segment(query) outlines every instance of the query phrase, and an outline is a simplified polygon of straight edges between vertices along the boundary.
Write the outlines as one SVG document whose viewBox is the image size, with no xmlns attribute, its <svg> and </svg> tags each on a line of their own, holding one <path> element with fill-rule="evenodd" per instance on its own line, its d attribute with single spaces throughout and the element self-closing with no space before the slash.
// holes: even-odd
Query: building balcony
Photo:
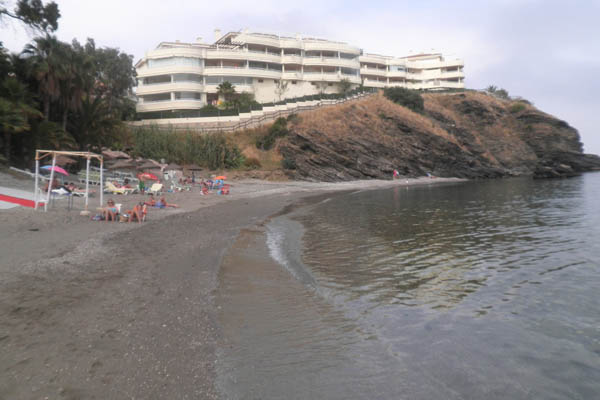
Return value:
<svg viewBox="0 0 600 400">
<path fill-rule="evenodd" d="M 351 54 L 359 55 L 361 50 L 343 43 L 339 43 L 326 41 L 304 41 L 304 49 L 307 51 L 326 51 L 341 52 Z"/>
<path fill-rule="evenodd" d="M 263 36 L 247 34 L 242 33 L 232 40 L 233 43 L 240 44 L 252 44 L 261 45 L 279 48 L 281 47 L 281 42 L 279 38 L 280 37 Z"/>
<path fill-rule="evenodd" d="M 307 71 L 309 72 L 304 72 L 304 80 L 313 81 L 339 82 L 342 78 L 342 75 L 336 72 L 330 73 L 326 73 Z"/>
<path fill-rule="evenodd" d="M 147 59 L 165 58 L 172 57 L 188 57 L 203 58 L 203 49 L 186 47 L 174 47 L 172 48 L 164 48 L 152 50 L 145 53 Z"/>
<path fill-rule="evenodd" d="M 433 82 L 421 82 L 407 83 L 406 87 L 410 89 L 423 90 L 430 90 L 454 88 L 459 89 L 464 87 L 464 82 L 452 82 L 440 80 L 437 80 Z"/>
<path fill-rule="evenodd" d="M 184 81 L 180 82 L 172 82 L 149 84 L 139 85 L 136 90 L 136 95 L 146 95 L 170 92 L 178 91 L 182 91 L 203 92 L 204 88 L 202 82 L 195 82 L 191 81 L 187 82 Z"/>
<path fill-rule="evenodd" d="M 175 64 L 167 66 L 151 68 L 145 67 L 136 69 L 137 74 L 137 78 L 141 78 L 160 75 L 168 75 L 172 74 L 181 73 L 202 74 L 204 69 L 200 66 L 186 65 L 177 65 Z"/>
<path fill-rule="evenodd" d="M 304 59 L 302 56 L 294 55 L 283 55 L 281 58 L 281 63 L 286 64 L 298 64 L 298 65 L 302 64 Z"/>
<path fill-rule="evenodd" d="M 236 84 L 232 84 L 235 88 L 236 93 L 247 92 L 254 93 L 254 88 L 252 85 Z M 219 84 L 207 84 L 204 88 L 206 93 L 217 93 Z"/>
<path fill-rule="evenodd" d="M 439 68 L 456 67 L 460 67 L 464 66 L 464 61 L 460 59 L 449 60 L 448 58 L 443 61 L 438 60 L 426 62 L 422 61 L 411 61 L 407 60 L 406 63 L 407 68 L 424 69 Z"/>
<path fill-rule="evenodd" d="M 441 76 L 444 79 L 459 78 L 463 78 L 465 77 L 464 72 L 460 71 L 442 71 Z"/>
<path fill-rule="evenodd" d="M 365 87 L 369 87 L 382 88 L 386 87 L 387 83 L 385 82 L 375 81 L 366 79 L 362 82 Z"/>
<path fill-rule="evenodd" d="M 264 62 L 281 63 L 281 54 L 277 54 L 264 52 L 255 51 L 233 50 L 225 49 L 213 50 L 211 49 L 206 51 L 206 59 L 218 59 L 241 60 L 257 61 Z"/>
<path fill-rule="evenodd" d="M 360 77 L 361 76 L 345 74 L 342 73 L 340 77 L 340 79 L 345 79 L 349 81 L 351 83 L 360 85 L 362 81 Z"/>
<path fill-rule="evenodd" d="M 360 71 L 361 75 L 373 75 L 385 77 L 387 76 L 387 71 L 385 70 L 372 68 L 362 67 L 361 66 Z"/>
<path fill-rule="evenodd" d="M 405 77 L 407 76 L 407 72 L 405 71 L 389 71 L 387 74 L 388 77 Z"/>
<path fill-rule="evenodd" d="M 361 56 L 358 58 L 360 63 L 373 64 L 378 65 L 376 66 L 386 67 L 386 69 L 389 64 L 391 59 L 381 56 L 368 55 L 364 56 Z M 402 65 L 402 63 L 399 64 L 397 59 L 394 65 Z"/>
<path fill-rule="evenodd" d="M 406 82 L 390 82 L 385 86 L 390 87 L 407 87 L 407 86 Z"/>
<path fill-rule="evenodd" d="M 185 100 L 172 100 L 158 101 L 138 103 L 136 107 L 137 112 L 165 111 L 176 109 L 198 109 L 204 106 L 206 104 L 201 100 L 191 100 L 187 99 Z"/>
<path fill-rule="evenodd" d="M 303 75 L 301 71 L 285 71 L 287 72 L 283 72 L 281 78 L 287 80 L 301 80 L 303 77 Z"/>
<path fill-rule="evenodd" d="M 360 67 L 359 61 L 355 60 L 333 57 L 304 57 L 303 62 L 302 60 L 303 65 L 320 66 L 330 66 L 343 67 L 357 69 Z"/>
<path fill-rule="evenodd" d="M 258 78 L 277 79 L 281 79 L 281 71 L 268 69 L 251 68 L 239 67 L 241 68 L 233 67 L 207 67 L 204 69 L 205 75 L 212 76 L 234 76 L 253 77 Z"/>
</svg>

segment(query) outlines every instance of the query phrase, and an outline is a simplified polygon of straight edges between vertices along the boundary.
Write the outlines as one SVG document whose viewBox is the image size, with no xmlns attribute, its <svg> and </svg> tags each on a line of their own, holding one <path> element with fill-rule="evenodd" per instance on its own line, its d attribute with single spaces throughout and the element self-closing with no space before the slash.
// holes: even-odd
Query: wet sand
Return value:
<svg viewBox="0 0 600 400">
<path fill-rule="evenodd" d="M 222 336 L 215 300 L 221 260 L 242 229 L 253 227 L 299 199 L 325 192 L 367 189 L 407 183 L 398 181 L 374 181 L 331 184 L 296 182 L 233 181 L 231 196 L 200 196 L 199 192 L 168 194 L 167 201 L 182 205 L 181 209 L 151 210 L 145 224 L 94 222 L 74 211 L 68 211 L 59 202 L 47 213 L 24 209 L 13 209 L 0 212 L 0 252 L 0 398 L 15 399 L 63 398 L 67 399 L 144 398 L 220 398 L 216 387 L 217 349 Z M 127 207 L 136 203 L 142 196 L 112 196 Z M 409 184 L 442 183 L 422 178 Z M 96 205 L 97 199 L 91 199 L 91 211 Z"/>
</svg>

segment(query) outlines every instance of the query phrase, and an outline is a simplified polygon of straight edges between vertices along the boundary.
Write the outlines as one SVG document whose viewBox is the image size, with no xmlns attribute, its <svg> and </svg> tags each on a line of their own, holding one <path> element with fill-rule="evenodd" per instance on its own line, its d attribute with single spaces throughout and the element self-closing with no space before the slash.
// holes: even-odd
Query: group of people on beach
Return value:
<svg viewBox="0 0 600 400">
<path fill-rule="evenodd" d="M 107 206 L 102 208 L 102 219 L 107 222 L 111 221 L 134 222 L 136 221 L 140 223 L 146 220 L 145 219 L 147 214 L 148 207 L 161 208 L 165 208 L 169 207 L 174 208 L 179 208 L 179 205 L 167 202 L 165 197 L 163 196 L 157 201 L 152 194 L 149 194 L 149 200 L 142 202 L 138 202 L 131 210 L 127 210 L 121 214 L 119 209 L 112 198 L 107 200 Z"/>
</svg>

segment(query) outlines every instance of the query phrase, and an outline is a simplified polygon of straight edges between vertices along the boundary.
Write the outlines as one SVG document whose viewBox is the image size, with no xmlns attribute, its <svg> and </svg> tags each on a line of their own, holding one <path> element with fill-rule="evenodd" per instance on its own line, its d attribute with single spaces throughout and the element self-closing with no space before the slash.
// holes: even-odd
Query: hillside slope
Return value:
<svg viewBox="0 0 600 400">
<path fill-rule="evenodd" d="M 279 143 L 279 150 L 288 165 L 296 167 L 288 171 L 291 178 L 325 181 L 336 181 L 390 177 L 394 169 L 407 176 L 422 176 L 429 172 L 438 176 L 452 176 L 468 178 L 487 178 L 508 176 L 531 175 L 538 177 L 568 176 L 581 172 L 600 168 L 600 157 L 582 154 L 582 145 L 577 131 L 566 123 L 525 104 L 502 100 L 476 91 L 452 94 L 424 94 L 425 113 L 418 114 L 394 103 L 379 95 L 334 107 L 303 113 L 291 124 L 288 136 Z"/>
</svg>

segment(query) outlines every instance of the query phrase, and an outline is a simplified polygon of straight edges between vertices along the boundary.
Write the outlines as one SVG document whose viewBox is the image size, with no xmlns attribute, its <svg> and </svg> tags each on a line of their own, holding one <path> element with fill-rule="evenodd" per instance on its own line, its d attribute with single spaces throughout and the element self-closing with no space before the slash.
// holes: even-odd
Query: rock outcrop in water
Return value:
<svg viewBox="0 0 600 400">
<path fill-rule="evenodd" d="M 378 95 L 337 106 L 301 114 L 290 126 L 290 133 L 278 146 L 292 178 L 325 181 L 338 181 L 375 178 L 389 178 L 395 168 L 405 176 L 422 176 L 429 172 L 437 176 L 451 176 L 469 178 L 489 178 L 528 175 L 540 178 L 572 176 L 585 171 L 600 170 L 600 156 L 583 154 L 579 135 L 576 130 L 563 121 L 544 113 L 525 103 L 502 100 L 479 92 L 463 92 L 450 94 L 424 93 L 425 109 L 423 115 L 413 112 Z"/>
</svg>

